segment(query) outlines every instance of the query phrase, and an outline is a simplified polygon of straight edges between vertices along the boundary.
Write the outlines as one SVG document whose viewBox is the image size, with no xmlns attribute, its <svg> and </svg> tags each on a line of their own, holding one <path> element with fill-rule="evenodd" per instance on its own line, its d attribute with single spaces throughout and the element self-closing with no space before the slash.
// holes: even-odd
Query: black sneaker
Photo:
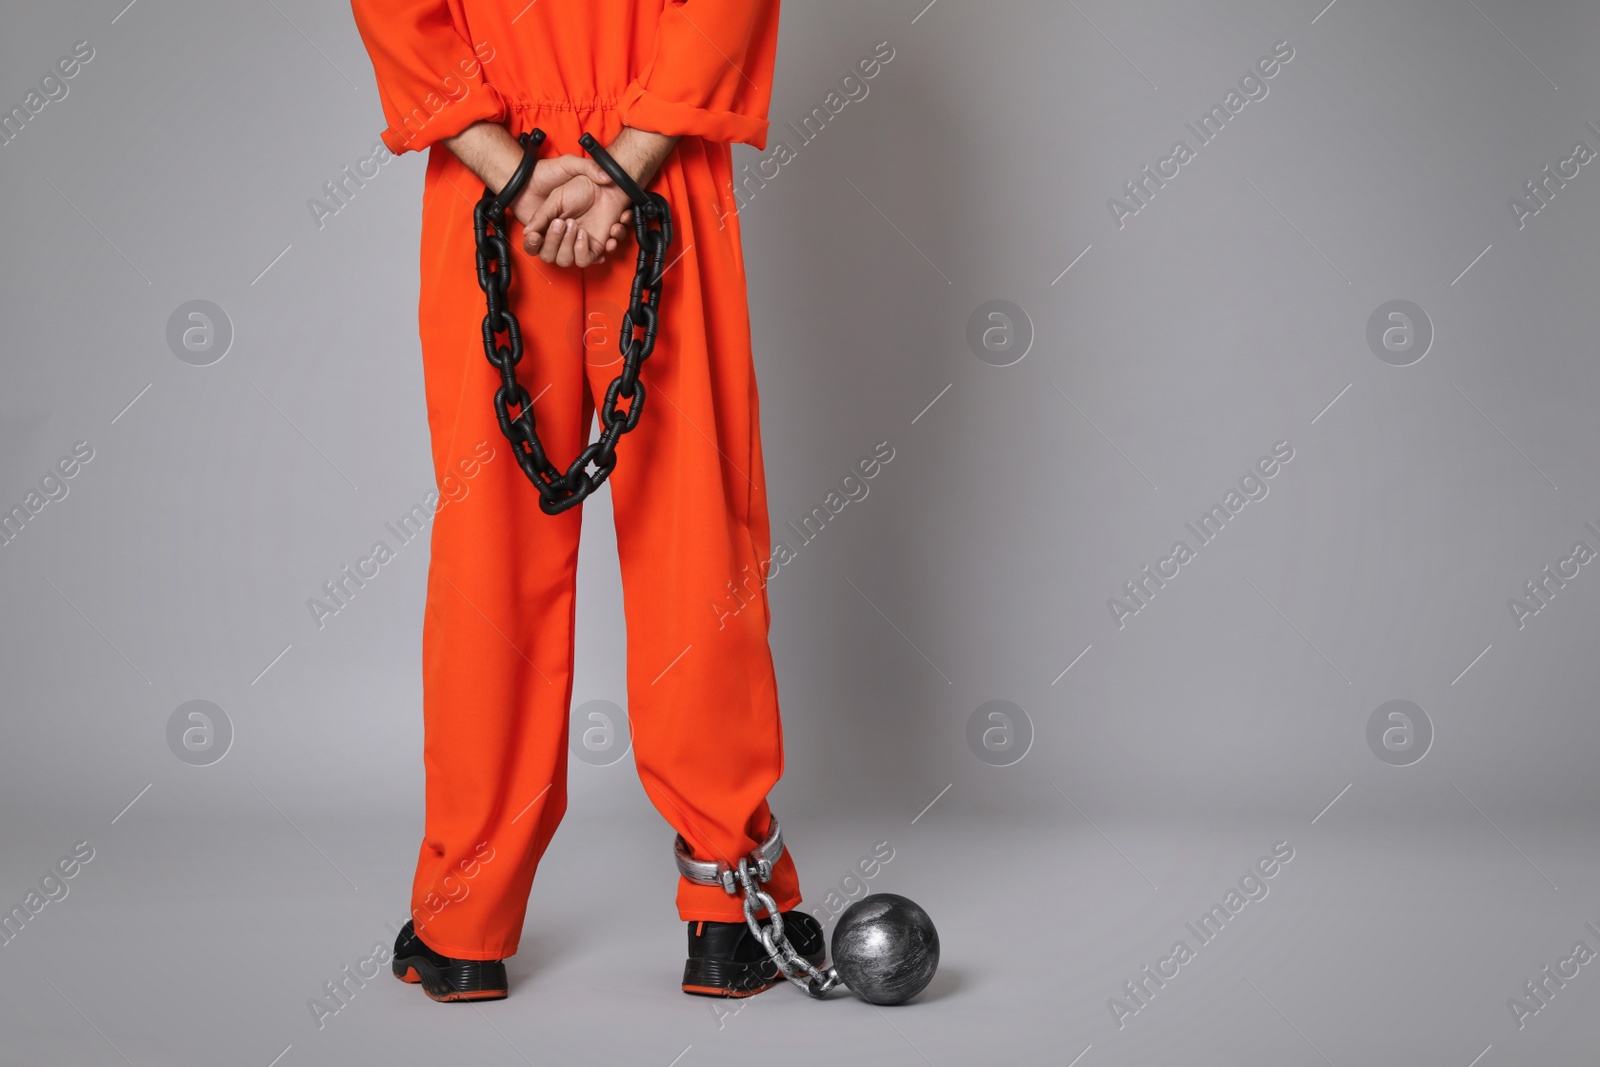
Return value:
<svg viewBox="0 0 1600 1067">
<path fill-rule="evenodd" d="M 690 921 L 688 925 L 688 955 L 682 985 L 683 992 L 697 995 L 721 997 L 749 997 L 786 980 L 745 922 Z M 783 911 L 784 933 L 793 948 L 811 964 L 820 967 L 826 956 L 824 938 L 820 924 L 810 915 L 799 910 Z M 757 920 L 763 926 L 770 926 L 770 919 Z"/>
<path fill-rule="evenodd" d="M 392 973 L 402 981 L 421 985 L 427 996 L 436 1001 L 445 1002 L 502 999 L 507 996 L 508 985 L 504 963 L 499 960 L 471 960 L 446 957 L 429 948 L 414 932 L 414 922 L 408 921 L 397 936 L 391 965 Z"/>
</svg>

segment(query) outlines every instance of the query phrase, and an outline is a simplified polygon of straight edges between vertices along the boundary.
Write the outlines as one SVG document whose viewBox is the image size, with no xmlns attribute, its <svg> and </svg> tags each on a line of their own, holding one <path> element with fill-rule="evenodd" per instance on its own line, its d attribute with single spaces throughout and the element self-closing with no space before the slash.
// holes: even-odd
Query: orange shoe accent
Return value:
<svg viewBox="0 0 1600 1067">
<path fill-rule="evenodd" d="M 505 999 L 508 995 L 506 990 L 484 990 L 468 992 L 454 992 L 443 995 L 436 995 L 424 988 L 425 994 L 434 1001 L 443 1003 L 469 1001 Z"/>
<path fill-rule="evenodd" d="M 756 995 L 773 987 L 778 982 L 772 982 L 759 988 L 737 991 L 716 987 L 689 985 L 685 984 L 681 987 L 684 992 L 696 995 L 718 997 L 732 999 L 741 999 Z"/>
</svg>

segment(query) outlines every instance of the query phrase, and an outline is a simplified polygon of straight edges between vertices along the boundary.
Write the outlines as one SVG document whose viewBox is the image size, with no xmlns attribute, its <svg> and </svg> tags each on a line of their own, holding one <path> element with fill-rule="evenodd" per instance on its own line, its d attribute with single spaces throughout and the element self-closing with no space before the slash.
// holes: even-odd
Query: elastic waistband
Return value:
<svg viewBox="0 0 1600 1067">
<path fill-rule="evenodd" d="M 518 96 L 510 98 L 509 107 L 518 112 L 538 112 L 545 111 L 578 112 L 613 111 L 617 109 L 619 101 L 617 97 L 597 98 L 591 100 L 575 101 L 567 99 L 533 98 Z"/>
</svg>

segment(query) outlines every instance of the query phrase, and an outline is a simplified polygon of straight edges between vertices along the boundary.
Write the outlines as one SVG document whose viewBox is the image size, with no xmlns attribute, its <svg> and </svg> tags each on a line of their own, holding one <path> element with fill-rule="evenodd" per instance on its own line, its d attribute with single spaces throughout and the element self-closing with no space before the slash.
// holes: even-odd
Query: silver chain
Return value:
<svg viewBox="0 0 1600 1067">
<path fill-rule="evenodd" d="M 819 970 L 795 950 L 784 933 L 783 918 L 773 897 L 762 889 L 758 883 L 771 877 L 771 864 L 762 859 L 759 868 L 753 869 L 748 856 L 740 859 L 736 872 L 739 885 L 743 892 L 743 913 L 748 927 L 758 939 L 774 964 L 786 979 L 815 998 L 822 998 L 840 982 L 835 969 Z M 770 917 L 770 925 L 762 927 L 756 915 L 763 908 Z"/>
</svg>

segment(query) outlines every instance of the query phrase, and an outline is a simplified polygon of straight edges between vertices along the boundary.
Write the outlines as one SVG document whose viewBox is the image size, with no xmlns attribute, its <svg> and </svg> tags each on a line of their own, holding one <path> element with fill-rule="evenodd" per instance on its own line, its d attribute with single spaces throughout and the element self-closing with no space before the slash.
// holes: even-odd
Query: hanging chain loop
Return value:
<svg viewBox="0 0 1600 1067">
<path fill-rule="evenodd" d="M 501 383 L 493 395 L 494 413 L 520 467 L 539 493 L 541 511 L 552 516 L 579 505 L 606 481 L 617 464 L 616 447 L 621 437 L 638 426 L 647 394 L 639 372 L 655 346 L 666 253 L 672 239 L 672 221 L 665 197 L 643 190 L 591 135 L 584 134 L 579 143 L 631 199 L 638 254 L 628 309 L 621 322 L 619 343 L 624 368 L 608 387 L 598 413 L 602 427 L 598 438 L 586 446 L 564 471 L 551 462 L 539 438 L 531 399 L 515 370 L 523 355 L 522 330 L 508 299 L 512 276 L 507 212 L 531 178 L 545 133 L 537 128 L 519 139 L 525 154 L 515 173 L 498 194 L 486 187 L 474 210 L 477 278 L 486 300 L 486 314 L 482 322 L 482 338 L 487 361 L 500 373 Z"/>
</svg>

